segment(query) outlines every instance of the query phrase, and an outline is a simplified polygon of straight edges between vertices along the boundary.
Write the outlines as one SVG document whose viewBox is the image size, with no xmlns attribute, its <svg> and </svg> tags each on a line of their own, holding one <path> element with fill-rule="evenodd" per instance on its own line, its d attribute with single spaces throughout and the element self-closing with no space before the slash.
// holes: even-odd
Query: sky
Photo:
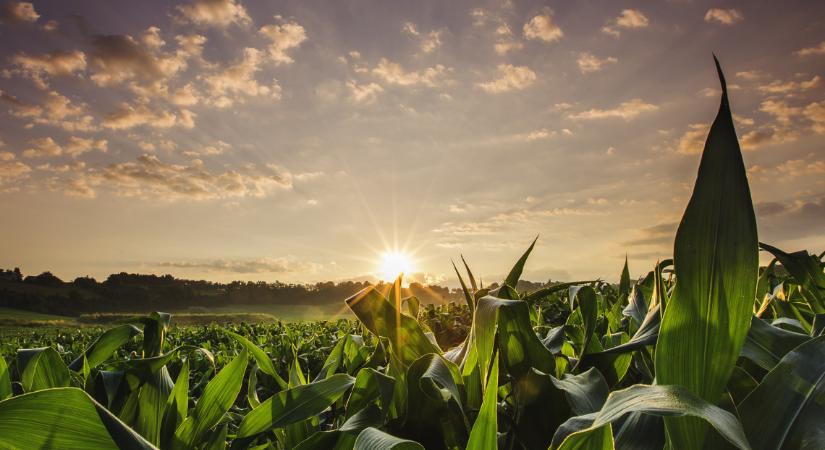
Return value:
<svg viewBox="0 0 825 450">
<path fill-rule="evenodd" d="M 307 282 L 381 277 L 382 253 L 409 254 L 409 280 L 454 285 L 451 261 L 463 255 L 482 281 L 499 281 L 536 235 L 538 241 L 524 273 L 529 280 L 618 279 L 626 255 L 634 278 L 671 255 L 675 230 L 693 187 L 703 143 L 719 104 L 720 91 L 711 55 L 715 51 L 727 76 L 732 107 L 757 212 L 760 240 L 787 250 L 825 251 L 825 3 L 808 1 L 494 1 L 287 1 L 237 0 L 0 2 L 0 267 L 19 267 L 28 274 L 49 270 L 64 279 L 87 275 L 102 279 L 114 272 L 154 273 L 217 281 L 248 280 Z"/>
</svg>

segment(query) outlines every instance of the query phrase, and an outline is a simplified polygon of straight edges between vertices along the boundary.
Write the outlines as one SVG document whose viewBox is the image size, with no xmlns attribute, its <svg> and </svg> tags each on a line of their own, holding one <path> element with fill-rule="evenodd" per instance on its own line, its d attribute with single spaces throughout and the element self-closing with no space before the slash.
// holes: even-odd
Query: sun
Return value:
<svg viewBox="0 0 825 450">
<path fill-rule="evenodd" d="M 394 251 L 386 251 L 381 254 L 381 259 L 378 268 L 378 276 L 384 281 L 390 282 L 395 280 L 400 274 L 409 274 L 413 272 L 414 268 L 414 263 L 412 257 L 408 254 L 404 252 Z"/>
</svg>

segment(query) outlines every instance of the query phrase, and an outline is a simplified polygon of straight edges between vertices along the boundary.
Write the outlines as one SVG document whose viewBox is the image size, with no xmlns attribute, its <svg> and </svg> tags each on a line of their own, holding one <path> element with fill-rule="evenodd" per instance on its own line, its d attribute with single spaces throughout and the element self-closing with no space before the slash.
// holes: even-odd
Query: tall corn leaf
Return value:
<svg viewBox="0 0 825 450">
<path fill-rule="evenodd" d="M 348 375 L 338 373 L 323 380 L 281 391 L 275 394 L 248 413 L 241 422 L 237 434 L 238 438 L 251 437 L 275 428 L 280 428 L 309 418 L 321 413 L 340 398 L 355 382 L 355 378 Z"/>
<path fill-rule="evenodd" d="M 493 366 L 490 372 L 488 384 L 485 390 L 481 408 L 475 422 L 472 427 L 467 445 L 467 448 L 486 450 L 497 450 L 497 425 L 498 403 L 498 381 L 499 363 L 498 358 L 494 354 L 493 361 Z"/>
<path fill-rule="evenodd" d="M 783 357 L 773 370 L 769 372 L 738 408 L 746 432 L 752 443 L 755 450 L 804 449 L 825 449 L 825 337 L 819 337 L 801 345 Z"/>
<path fill-rule="evenodd" d="M 0 448 L 13 449 L 139 449 L 148 450 L 156 448 L 124 424 L 102 406 L 97 403 L 82 390 L 75 388 L 58 388 L 37 391 L 0 401 Z"/>
<path fill-rule="evenodd" d="M 504 281 L 504 284 L 498 295 L 501 298 L 512 298 L 512 296 L 506 295 L 504 294 L 510 291 L 505 288 L 510 287 L 515 288 L 522 274 L 524 267 L 529 256 L 533 249 L 538 238 L 538 235 L 512 268 Z"/>
<path fill-rule="evenodd" d="M 244 348 L 231 362 L 221 369 L 218 373 L 206 386 L 200 398 L 190 416 L 185 419 L 175 432 L 173 448 L 191 448 L 198 444 L 208 430 L 218 424 L 221 419 L 234 403 L 240 391 L 248 361 L 248 352 Z"/>
<path fill-rule="evenodd" d="M 657 381 L 661 384 L 673 384 L 685 386 L 704 400 L 715 403 L 721 396 L 747 334 L 753 309 L 758 271 L 758 245 L 755 219 L 744 165 L 732 121 L 724 78 L 717 60 L 717 67 L 723 92 L 720 109 L 708 136 L 693 193 L 677 232 L 674 249 L 674 262 L 677 279 L 674 296 L 668 302 L 659 333 L 655 364 Z M 665 418 L 668 439 L 675 448 L 701 448 L 707 431 L 706 425 L 699 420 L 690 418 Z"/>
</svg>

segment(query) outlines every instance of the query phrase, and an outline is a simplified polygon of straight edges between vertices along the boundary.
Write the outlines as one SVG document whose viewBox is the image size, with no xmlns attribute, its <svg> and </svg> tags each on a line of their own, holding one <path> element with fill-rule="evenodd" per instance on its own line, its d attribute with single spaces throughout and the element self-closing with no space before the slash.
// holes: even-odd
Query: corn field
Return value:
<svg viewBox="0 0 825 450">
<path fill-rule="evenodd" d="M 560 284 L 531 292 L 517 292 L 516 287 L 535 240 L 495 291 L 481 287 L 465 261 L 456 271 L 466 299 L 466 307 L 434 308 L 400 296 L 400 278 L 386 294 L 369 287 L 345 301 L 359 322 L 184 328 L 171 333 L 171 315 L 160 312 L 137 318 L 100 333 L 88 346 L 75 344 L 76 357 L 66 363 L 64 347 L 17 348 L 14 357 L 0 359 L 0 448 L 245 449 L 702 449 L 825 449 L 825 279 L 822 257 L 804 251 L 789 253 L 759 241 L 753 205 L 721 68 L 722 101 L 706 142 L 693 192 L 675 236 L 673 256 L 633 282 L 626 262 L 618 285 L 595 281 Z M 460 345 L 442 349 L 432 332 L 457 327 L 466 326 Z M 759 250 L 773 257 L 767 266 L 759 267 Z M 461 308 L 469 319 L 449 321 Z"/>
</svg>

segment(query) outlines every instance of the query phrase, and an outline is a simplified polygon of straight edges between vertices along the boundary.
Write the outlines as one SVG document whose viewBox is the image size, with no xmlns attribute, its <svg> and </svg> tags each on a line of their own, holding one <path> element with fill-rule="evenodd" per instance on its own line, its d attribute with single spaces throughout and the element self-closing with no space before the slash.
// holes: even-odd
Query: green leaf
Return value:
<svg viewBox="0 0 825 450">
<path fill-rule="evenodd" d="M 462 254 L 462 255 L 460 255 L 462 262 L 468 275 L 469 280 L 472 288 L 474 292 L 478 290 L 478 287 L 474 276 Z"/>
<path fill-rule="evenodd" d="M 623 390 L 612 392 L 599 412 L 569 420 L 575 422 L 573 426 L 563 425 L 554 437 L 553 442 L 560 442 L 565 438 L 566 434 L 581 428 L 592 431 L 614 422 L 631 413 L 636 412 L 672 418 L 689 416 L 704 420 L 715 428 L 719 434 L 736 447 L 742 450 L 750 449 L 748 441 L 736 416 L 703 400 L 682 386 L 668 385 L 647 385 L 637 384 Z M 687 447 L 674 447 L 679 449 Z"/>
<path fill-rule="evenodd" d="M 134 336 L 142 331 L 131 324 L 125 324 L 110 329 L 106 331 L 100 336 L 79 356 L 69 364 L 69 369 L 77 372 L 83 368 L 83 360 L 85 356 L 90 368 L 96 367 L 111 357 L 115 351 L 124 345 Z"/>
<path fill-rule="evenodd" d="M 779 363 L 763 378 L 761 383 L 745 399 L 738 408 L 746 432 L 752 443 L 755 450 L 784 449 L 818 449 L 825 448 L 825 436 L 823 425 L 825 421 L 825 337 L 819 337 L 801 345 L 783 357 Z"/>
<path fill-rule="evenodd" d="M 523 271 L 524 266 L 538 238 L 538 235 L 512 268 L 510 272 L 504 281 L 504 285 L 509 286 L 515 288 L 520 278 Z"/>
<path fill-rule="evenodd" d="M 70 382 L 70 377 L 69 370 L 56 350 L 50 347 L 27 349 L 20 349 L 17 354 L 18 362 L 18 369 L 21 374 L 21 381 L 24 391 L 31 392 L 44 389 L 69 386 Z"/>
<path fill-rule="evenodd" d="M 360 432 L 354 444 L 354 450 L 424 450 L 424 447 L 416 442 L 399 438 L 372 427 L 369 427 Z"/>
<path fill-rule="evenodd" d="M 740 355 L 752 361 L 765 370 L 772 370 L 786 354 L 811 338 L 806 335 L 792 332 L 771 325 L 753 315 L 749 331 Z"/>
<path fill-rule="evenodd" d="M 674 250 L 674 264 L 677 280 L 673 297 L 669 300 L 660 329 L 656 351 L 655 367 L 658 384 L 681 384 L 706 401 L 716 403 L 724 390 L 747 334 L 753 309 L 758 271 L 758 256 L 756 223 L 745 168 L 732 121 L 724 78 L 717 62 L 717 67 L 723 91 L 720 109 L 708 136 L 693 193 L 676 234 Z M 667 432 L 672 444 L 678 448 L 701 448 L 707 430 L 706 425 L 697 419 L 685 418 L 665 418 Z"/>
<path fill-rule="evenodd" d="M 346 303 L 366 328 L 375 335 L 388 338 L 392 346 L 393 351 L 406 366 L 410 364 L 424 354 L 433 353 L 441 353 L 440 349 L 429 340 L 415 319 L 402 314 L 376 290 L 372 287 L 368 287 L 347 299 Z"/>
<path fill-rule="evenodd" d="M 515 377 L 523 376 L 533 368 L 545 373 L 555 373 L 555 358 L 533 331 L 530 319 L 528 303 L 522 300 L 511 300 L 485 296 L 479 300 L 470 334 L 469 342 L 472 347 L 467 351 L 463 365 L 463 375 L 467 376 L 475 367 L 470 358 L 477 357 L 477 365 L 482 381 L 482 388 L 486 386 L 486 382 L 496 339 L 499 344 L 499 350 L 509 373 Z"/>
<path fill-rule="evenodd" d="M 287 383 L 277 372 L 271 359 L 266 354 L 266 353 L 245 337 L 231 331 L 227 330 L 225 332 L 239 342 L 252 355 L 261 371 L 273 377 L 276 381 L 281 389 L 287 389 Z"/>
<path fill-rule="evenodd" d="M 248 413 L 241 422 L 237 434 L 238 438 L 250 437 L 274 428 L 280 428 L 306 419 L 319 414 L 339 399 L 355 382 L 355 378 L 348 375 L 339 373 L 323 380 L 281 391 L 275 394 Z"/>
<path fill-rule="evenodd" d="M 462 394 L 463 380 L 458 367 L 438 354 L 427 354 L 415 361 L 408 369 L 406 374 L 407 400 L 406 414 L 404 428 L 407 435 L 416 436 L 427 447 L 443 445 L 449 448 L 465 445 L 470 428 L 463 410 L 464 399 Z"/>
<path fill-rule="evenodd" d="M 472 427 L 467 445 L 467 448 L 474 449 L 493 450 L 497 450 L 498 379 L 499 365 L 498 358 L 494 355 L 493 360 L 493 364 L 485 390 L 481 408 L 475 422 Z"/>
<path fill-rule="evenodd" d="M 12 390 L 10 378 L 9 369 L 5 359 L 0 354 L 0 401 L 3 400 L 12 395 Z"/>
<path fill-rule="evenodd" d="M 162 429 L 162 438 L 164 443 L 167 443 L 173 436 L 176 429 L 186 418 L 188 414 L 189 386 L 189 377 L 190 373 L 189 360 L 185 359 L 171 392 L 166 400 L 166 404 Z"/>
<path fill-rule="evenodd" d="M 619 288 L 619 295 L 624 295 L 626 299 L 630 294 L 631 290 L 629 269 L 627 256 L 626 255 L 624 266 L 620 277 Z"/>
<path fill-rule="evenodd" d="M 346 416 L 350 417 L 362 410 L 377 399 L 380 401 L 383 416 L 386 416 L 389 412 L 395 386 L 396 380 L 392 377 L 371 368 L 361 368 L 357 374 L 352 391 L 346 405 Z"/>
<path fill-rule="evenodd" d="M 761 247 L 771 253 L 781 262 L 783 266 L 791 275 L 796 283 L 801 287 L 800 292 L 815 313 L 825 313 L 825 276 L 819 258 L 803 250 L 789 254 L 777 248 L 760 242 Z"/>
<path fill-rule="evenodd" d="M 558 448 L 560 450 L 614 450 L 614 445 L 611 425 L 607 424 L 596 428 L 582 430 L 568 435 Z"/>
<path fill-rule="evenodd" d="M 378 408 L 372 405 L 361 410 L 348 419 L 341 427 L 335 430 L 323 431 L 317 431 L 294 448 L 297 450 L 352 450 L 358 435 L 364 429 L 368 427 L 378 427 L 382 425 L 382 415 Z"/>
<path fill-rule="evenodd" d="M 609 390 L 604 378 L 598 370 L 592 368 L 587 371 L 578 375 L 567 374 L 561 379 L 550 376 L 551 381 L 556 387 L 564 392 L 573 414 L 578 415 L 583 415 L 599 411 L 608 396 Z"/>
<path fill-rule="evenodd" d="M 243 376 L 248 363 L 248 353 L 245 348 L 207 384 L 191 415 L 185 419 L 175 432 L 173 448 L 191 448 L 198 444 L 208 430 L 218 424 L 221 419 L 234 403 L 240 391 L 244 378 Z"/>
<path fill-rule="evenodd" d="M 471 312 L 475 310 L 473 294 L 469 291 L 463 279 L 454 262 L 451 260 L 455 272 L 457 276 L 468 307 Z"/>
<path fill-rule="evenodd" d="M 132 430 L 81 390 L 76 388 L 57 388 L 42 390 L 14 397 L 0 402 L 0 448 L 17 449 L 141 449 L 149 450 L 156 448 Z"/>
<path fill-rule="evenodd" d="M 134 425 L 135 430 L 156 446 L 160 445 L 162 423 L 166 408 L 167 400 L 173 388 L 173 383 L 165 366 L 161 370 L 151 376 L 140 388 L 138 396 L 138 409 L 136 421 Z"/>
</svg>

